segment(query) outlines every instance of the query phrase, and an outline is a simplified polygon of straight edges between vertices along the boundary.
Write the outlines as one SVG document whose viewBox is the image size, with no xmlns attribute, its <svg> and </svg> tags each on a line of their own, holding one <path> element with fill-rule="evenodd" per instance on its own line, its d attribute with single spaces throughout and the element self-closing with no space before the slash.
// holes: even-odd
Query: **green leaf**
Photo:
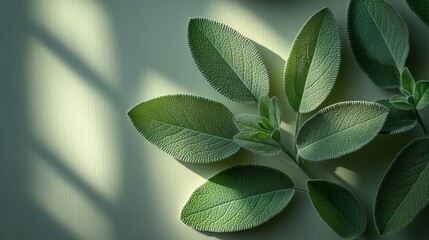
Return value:
<svg viewBox="0 0 429 240">
<path fill-rule="evenodd" d="M 323 180 L 308 180 L 307 183 L 308 195 L 314 207 L 324 222 L 340 237 L 344 239 L 355 239 L 365 231 L 367 223 L 367 218 L 363 207 L 356 197 L 345 188 L 337 184 Z"/>
<path fill-rule="evenodd" d="M 257 102 L 260 96 L 268 95 L 269 89 L 269 83 L 267 70 L 256 48 L 253 43 L 233 29 L 221 23 L 211 20 L 203 18 L 194 18 L 189 21 L 188 28 L 188 41 L 192 55 L 199 69 L 212 87 L 229 99 L 235 101 L 245 103 Z"/>
<path fill-rule="evenodd" d="M 273 140 L 274 136 L 270 133 L 259 131 L 248 131 L 246 132 L 240 132 L 234 136 L 235 141 L 242 147 L 257 154 L 264 156 L 273 156 L 278 155 L 282 151 L 281 147 L 277 141 L 280 138 Z"/>
<path fill-rule="evenodd" d="M 399 95 L 395 95 L 391 97 L 389 101 L 393 105 L 397 108 L 403 110 L 412 110 L 414 109 L 414 105 L 409 101 L 410 98 L 406 96 Z"/>
<path fill-rule="evenodd" d="M 242 132 L 254 131 L 258 131 L 265 132 L 270 134 L 271 132 L 271 127 L 269 121 L 264 117 L 259 116 L 250 114 L 240 114 L 242 115 L 238 115 L 233 118 L 234 123 L 238 129 Z"/>
<path fill-rule="evenodd" d="M 389 113 L 385 123 L 380 133 L 387 134 L 395 134 L 407 131 L 413 128 L 417 123 L 415 112 L 411 110 L 402 110 L 396 107 L 390 103 L 389 99 L 382 99 L 375 102 L 385 106 L 389 108 Z"/>
<path fill-rule="evenodd" d="M 412 75 L 407 67 L 405 67 L 401 75 L 401 84 L 400 89 L 402 93 L 406 95 L 413 96 L 414 92 L 415 85 L 415 81 Z"/>
<path fill-rule="evenodd" d="M 326 107 L 318 112 L 304 123 L 298 132 L 297 137 L 297 142 L 298 154 L 305 159 L 315 161 L 330 159 L 339 157 L 357 150 L 367 144 L 379 133 L 383 126 L 388 115 L 389 109 L 380 104 L 360 101 L 352 101 L 339 103 Z"/>
<path fill-rule="evenodd" d="M 201 163 L 207 163 L 222 160 L 232 155 L 238 151 L 240 147 L 232 138 L 238 131 L 233 122 L 233 115 L 226 107 L 219 103 L 204 98 L 186 95 L 175 95 L 173 96 L 165 96 L 140 103 L 128 111 L 128 115 L 135 127 L 148 141 L 177 159 L 188 162 Z"/>
<path fill-rule="evenodd" d="M 274 129 L 278 129 L 280 127 L 282 119 L 283 113 L 281 105 L 279 101 L 275 96 L 270 99 L 268 96 L 261 96 L 259 100 L 259 112 L 260 116 L 265 118 L 269 120 L 270 124 Z"/>
<path fill-rule="evenodd" d="M 409 51 L 409 36 L 408 29 L 403 19 L 392 6 L 384 0 L 351 0 L 348 9 L 348 34 L 352 50 L 357 61 L 360 66 L 377 86 L 384 88 L 395 88 L 399 87 L 400 73 L 404 67 Z"/>
<path fill-rule="evenodd" d="M 414 100 L 416 105 L 416 109 L 420 110 L 429 105 L 429 81 L 423 81 L 416 82 Z"/>
<path fill-rule="evenodd" d="M 407 0 L 407 2 L 409 6 L 414 12 L 425 24 L 429 25 L 429 1 L 425 0 Z"/>
<path fill-rule="evenodd" d="M 252 228 L 261 224 L 267 221 L 284 209 L 288 204 L 295 192 L 293 183 L 289 177 L 278 170 L 263 166 L 249 165 L 242 165 L 233 167 L 223 171 L 210 178 L 209 180 L 194 191 L 181 212 L 181 220 L 187 225 L 201 231 L 218 232 L 230 232 L 243 230 Z"/>
<path fill-rule="evenodd" d="M 338 74 L 340 64 L 341 52 L 339 31 L 332 13 L 327 7 L 312 16 L 305 24 L 294 41 L 285 69 L 284 77 L 285 91 L 286 97 L 291 107 L 297 112 L 304 113 L 312 111 L 315 109 L 326 99 L 333 87 Z"/>
<path fill-rule="evenodd" d="M 413 141 L 402 149 L 384 176 L 377 193 L 374 211 L 374 219 L 377 230 L 380 235 L 387 235 L 399 231 L 411 222 L 417 215 L 429 202 L 429 138 L 421 138 Z"/>
</svg>

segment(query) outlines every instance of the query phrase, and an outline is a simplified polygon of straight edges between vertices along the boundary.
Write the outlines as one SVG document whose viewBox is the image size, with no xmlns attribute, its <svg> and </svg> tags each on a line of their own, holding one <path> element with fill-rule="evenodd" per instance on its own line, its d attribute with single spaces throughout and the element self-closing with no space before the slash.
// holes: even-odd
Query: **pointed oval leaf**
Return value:
<svg viewBox="0 0 429 240">
<path fill-rule="evenodd" d="M 415 112 L 411 110 L 402 110 L 394 106 L 390 103 L 389 99 L 383 99 L 376 101 L 376 102 L 385 106 L 389 108 L 389 113 L 385 123 L 380 133 L 385 134 L 395 134 L 404 132 L 409 130 L 413 128 L 417 123 Z"/>
<path fill-rule="evenodd" d="M 380 104 L 370 102 L 356 101 L 338 103 L 327 107 L 318 112 L 304 123 L 297 134 L 297 142 L 298 154 L 305 159 L 315 161 L 330 159 L 339 157 L 357 150 L 371 141 L 381 130 L 389 113 L 389 109 Z"/>
<path fill-rule="evenodd" d="M 273 134 L 259 131 L 247 131 L 245 132 L 240 132 L 234 136 L 234 140 L 242 147 L 249 151 L 251 151 L 259 155 L 266 156 L 274 156 L 280 154 L 282 150 L 278 142 L 274 141 L 275 136 Z"/>
<path fill-rule="evenodd" d="M 396 232 L 408 225 L 429 202 L 429 138 L 421 138 L 413 141 L 401 150 L 383 178 L 377 193 L 374 211 L 374 217 L 376 228 L 380 235 L 385 235 Z"/>
<path fill-rule="evenodd" d="M 400 73 L 404 67 L 409 51 L 409 36 L 408 29 L 402 17 L 396 11 L 393 7 L 384 0 L 351 0 L 348 9 L 348 34 L 352 50 L 357 61 L 360 66 L 377 86 L 384 88 L 395 88 L 399 87 L 400 77 Z"/>
<path fill-rule="evenodd" d="M 267 96 L 261 96 L 259 100 L 259 113 L 261 117 L 264 117 L 270 121 L 270 125 L 275 129 L 279 128 L 281 124 L 283 113 L 281 105 L 277 97 L 273 96 L 271 99 Z"/>
<path fill-rule="evenodd" d="M 401 75 L 401 84 L 400 89 L 402 93 L 413 97 L 415 85 L 415 81 L 411 73 L 407 67 L 405 67 Z"/>
<path fill-rule="evenodd" d="M 257 115 L 247 114 L 242 114 L 235 116 L 233 119 L 234 123 L 238 129 L 242 132 L 257 131 L 265 132 L 269 134 L 271 133 L 271 127 L 267 119 L 263 117 Z"/>
<path fill-rule="evenodd" d="M 365 231 L 367 223 L 367 218 L 363 207 L 357 198 L 345 188 L 337 184 L 323 180 L 308 180 L 307 183 L 308 195 L 314 207 L 322 219 L 331 229 L 334 232 L 340 237 L 344 239 L 355 239 Z"/>
<path fill-rule="evenodd" d="M 177 159 L 188 162 L 205 163 L 222 160 L 232 155 L 238 151 L 240 147 L 232 138 L 238 131 L 233 122 L 233 114 L 222 104 L 204 98 L 186 95 L 175 95 L 173 96 L 164 96 L 141 103 L 129 110 L 128 115 L 135 127 L 148 141 Z"/>
<path fill-rule="evenodd" d="M 183 208 L 181 214 L 181 220 L 187 225 L 201 231 L 220 232 L 231 232 L 243 230 L 255 227 L 267 221 L 284 209 L 292 198 L 295 192 L 293 183 L 289 177 L 278 170 L 263 166 L 249 165 L 242 165 L 230 168 L 219 173 L 212 177 L 205 183 L 195 190 Z"/>
<path fill-rule="evenodd" d="M 221 23 L 211 20 L 203 18 L 194 18 L 189 21 L 188 28 L 188 41 L 192 55 L 199 69 L 214 89 L 229 99 L 235 101 L 245 103 L 257 102 L 260 96 L 268 95 L 269 89 L 269 83 L 267 70 L 256 48 L 253 43 L 233 29 Z"/>
<path fill-rule="evenodd" d="M 409 97 L 401 95 L 395 95 L 391 97 L 390 100 L 389 100 L 392 105 L 399 109 L 404 110 L 412 110 L 414 109 L 414 105 L 409 102 Z"/>
<path fill-rule="evenodd" d="M 333 87 L 338 74 L 341 56 L 340 49 L 340 37 L 337 25 L 332 13 L 327 7 L 312 16 L 305 24 L 294 41 L 285 69 L 284 77 L 285 91 L 286 97 L 291 107 L 297 112 L 304 113 L 312 111 L 318 107 L 326 98 L 329 94 Z"/>
<path fill-rule="evenodd" d="M 414 12 L 425 24 L 429 25 L 429 1 L 425 0 L 407 0 L 407 2 L 409 6 Z"/>
<path fill-rule="evenodd" d="M 429 105 L 429 81 L 426 81 L 422 80 L 418 82 L 417 82 L 415 87 L 415 91 L 414 100 L 416 105 L 416 109 L 420 110 Z"/>
</svg>

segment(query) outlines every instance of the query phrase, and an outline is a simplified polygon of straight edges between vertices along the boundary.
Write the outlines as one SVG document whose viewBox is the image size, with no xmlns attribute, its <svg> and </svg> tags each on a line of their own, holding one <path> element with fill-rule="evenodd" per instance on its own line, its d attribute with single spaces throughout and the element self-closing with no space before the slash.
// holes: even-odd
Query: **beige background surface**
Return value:
<svg viewBox="0 0 429 240">
<path fill-rule="evenodd" d="M 209 86 L 197 69 L 188 50 L 186 35 L 187 19 L 197 16 L 206 17 L 226 23 L 254 41 L 268 66 L 271 83 L 271 94 L 278 95 L 284 104 L 283 136 L 289 139 L 293 130 L 295 115 L 286 104 L 283 96 L 281 79 L 284 63 L 294 38 L 303 24 L 314 12 L 326 6 L 331 8 L 339 24 L 342 38 L 342 62 L 339 78 L 331 95 L 323 106 L 339 101 L 352 100 L 374 100 L 392 95 L 395 91 L 385 91 L 375 87 L 357 65 L 350 51 L 346 33 L 346 13 L 348 1 L 336 0 L 313 1 L 303 0 L 178 1 L 50 0 L 25 1 L 1 0 L 0 5 L 0 105 L 1 109 L 0 182 L 0 239 L 243 239 L 337 239 L 318 217 L 306 196 L 299 192 L 284 211 L 266 224 L 251 230 L 237 233 L 217 234 L 198 232 L 182 224 L 178 218 L 181 208 L 192 191 L 209 177 L 227 167 L 242 163 L 256 163 L 276 167 L 291 176 L 299 187 L 304 185 L 304 177 L 282 157 L 262 158 L 243 151 L 230 159 L 216 164 L 202 165 L 189 164 L 177 161 L 145 141 L 133 128 L 125 113 L 134 104 L 162 95 L 180 93 L 199 95 L 223 102 L 236 113 L 254 112 L 257 106 L 245 106 L 226 100 Z M 417 127 L 409 133 L 392 136 L 381 136 L 361 150 L 340 159 L 309 165 L 316 176 L 342 183 L 360 198 L 370 217 L 377 186 L 394 155 L 411 139 L 423 135 Z M 407 65 L 419 79 L 429 79 L 429 29 L 407 7 L 404 0 L 391 0 L 392 5 L 404 16 L 410 31 L 411 52 Z M 429 239 L 428 219 L 429 211 L 425 209 L 416 221 L 399 233 L 385 239 Z M 371 217 L 365 236 L 369 239 L 377 239 Z M 429 121 L 428 109 L 423 113 L 425 122 Z"/>
</svg>

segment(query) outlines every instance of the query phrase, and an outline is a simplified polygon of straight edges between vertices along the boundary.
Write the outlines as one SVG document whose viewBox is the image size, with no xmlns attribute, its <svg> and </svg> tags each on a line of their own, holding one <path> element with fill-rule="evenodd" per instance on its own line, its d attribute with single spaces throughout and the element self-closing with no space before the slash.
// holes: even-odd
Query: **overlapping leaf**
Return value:
<svg viewBox="0 0 429 240">
<path fill-rule="evenodd" d="M 394 134 L 404 132 L 409 130 L 413 128 L 417 123 L 417 119 L 414 111 L 410 110 L 402 110 L 396 107 L 390 103 L 389 99 L 383 99 L 376 101 L 376 102 L 385 106 L 389 108 L 389 113 L 385 123 L 382 128 L 381 133 L 386 134 Z"/>
<path fill-rule="evenodd" d="M 414 95 L 414 100 L 416 105 L 416 109 L 420 110 L 429 105 L 429 81 L 421 80 L 416 83 Z"/>
<path fill-rule="evenodd" d="M 374 218 L 376 227 L 380 235 L 386 235 L 400 230 L 410 223 L 416 216 L 429 202 L 429 138 L 421 138 L 413 141 L 404 148 L 398 155 L 388 170 L 383 179 L 377 193 L 374 212 Z"/>
<path fill-rule="evenodd" d="M 340 37 L 337 25 L 332 13 L 329 9 L 325 8 L 313 15 L 305 24 L 296 38 L 293 44 L 286 66 L 284 75 L 285 89 L 285 93 L 290 106 L 297 112 L 304 113 L 309 112 L 315 109 L 326 99 L 333 87 L 338 73 L 341 55 L 340 50 Z"/>
<path fill-rule="evenodd" d="M 232 155 L 238 151 L 240 147 L 232 138 L 238 131 L 233 122 L 233 115 L 226 107 L 219 103 L 204 98 L 186 95 L 175 95 L 173 96 L 165 96 L 147 101 L 141 103 L 129 110 L 128 115 L 136 129 L 150 142 L 164 151 L 170 154 L 177 159 L 188 162 L 203 163 L 212 162 L 224 159 Z"/>
<path fill-rule="evenodd" d="M 389 109 L 380 104 L 360 101 L 354 101 L 350 102 L 342 102 L 327 107 L 321 110 L 303 124 L 297 135 L 297 142 L 298 154 L 305 159 L 314 161 L 330 159 L 342 156 L 351 152 L 358 150 L 372 140 L 381 130 L 389 113 Z"/>
<path fill-rule="evenodd" d="M 191 196 L 182 210 L 180 219 L 186 224 L 200 231 L 221 232 L 229 232 L 238 231 L 251 228 L 259 225 L 267 221 L 284 209 L 292 198 L 295 192 L 293 183 L 288 176 L 277 170 L 268 167 L 252 165 L 242 165 L 233 167 L 219 173 L 210 179 L 193 192 Z"/>
<path fill-rule="evenodd" d="M 344 239 L 355 239 L 366 230 L 367 221 L 366 214 L 363 207 L 356 197 L 345 188 L 337 184 L 323 180 L 308 180 L 307 183 L 308 195 L 315 209 L 323 220 L 338 236 Z"/>
<path fill-rule="evenodd" d="M 257 102 L 260 96 L 268 95 L 269 89 L 268 74 L 265 66 L 258 52 L 253 43 L 233 29 L 221 23 L 212 20 L 201 18 L 194 18 L 189 21 L 188 28 L 188 41 L 192 55 L 199 69 L 214 89 L 215 89 L 229 99 L 244 103 Z"/>
<path fill-rule="evenodd" d="M 358 63 L 376 85 L 383 88 L 394 88 L 399 87 L 400 74 L 405 64 L 409 51 L 409 35 L 407 27 L 402 17 L 384 0 L 351 0 L 349 5 L 348 14 L 348 33 L 351 46 L 355 57 Z"/>
</svg>

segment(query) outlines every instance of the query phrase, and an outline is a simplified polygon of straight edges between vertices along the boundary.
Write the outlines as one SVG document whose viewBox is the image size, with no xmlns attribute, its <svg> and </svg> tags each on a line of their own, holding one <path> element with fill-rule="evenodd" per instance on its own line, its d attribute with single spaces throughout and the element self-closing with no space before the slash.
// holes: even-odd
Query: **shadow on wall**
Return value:
<svg viewBox="0 0 429 240">
<path fill-rule="evenodd" d="M 134 130 L 125 113 L 133 104 L 149 98 L 141 92 L 150 92 L 151 83 L 146 79 L 142 79 L 146 73 L 153 69 L 174 80 L 174 84 L 188 92 L 225 102 L 203 79 L 194 64 L 188 50 L 186 40 L 186 19 L 192 16 L 205 16 L 219 19 L 219 15 L 211 10 L 213 3 L 194 1 L 199 4 L 172 4 L 167 1 L 117 1 L 100 1 L 111 19 L 119 72 L 117 80 L 119 84 L 114 86 L 106 84 L 107 80 L 51 33 L 27 16 L 27 1 L 1 1 L 0 6 L 0 67 L 1 88 L 0 105 L 3 114 L 0 123 L 0 128 L 5 137 L 1 138 L 0 183 L 1 192 L 0 199 L 0 239 L 74 239 L 82 237 L 70 228 L 36 204 L 29 194 L 32 177 L 30 166 L 34 160 L 30 158 L 28 152 L 36 152 L 52 171 L 60 175 L 94 206 L 109 222 L 113 232 L 110 239 L 134 239 L 153 234 L 155 240 L 158 236 L 153 231 L 163 231 L 157 224 L 163 220 L 148 221 L 147 210 L 142 206 L 159 207 L 150 193 L 155 190 L 149 172 L 150 167 L 146 162 L 150 156 L 148 146 Z M 60 156 L 40 139 L 33 135 L 32 120 L 29 116 L 28 82 L 26 60 L 28 37 L 36 37 L 89 86 L 107 99 L 106 106 L 111 106 L 116 117 L 112 127 L 118 134 L 110 143 L 119 151 L 120 177 L 119 198 L 113 202 L 109 201 L 64 162 Z M 318 4 L 314 9 L 302 7 L 312 5 L 313 1 L 242 1 L 238 3 L 248 13 L 262 19 L 288 45 L 264 46 L 264 38 L 255 40 L 257 47 L 268 66 L 271 82 L 271 94 L 278 95 L 285 104 L 281 79 L 284 63 L 288 52 L 273 52 L 279 49 L 288 49 L 294 37 L 304 23 L 299 20 L 307 18 L 323 4 L 332 6 L 340 16 L 343 46 L 343 62 L 339 79 L 334 91 L 340 93 L 329 98 L 325 105 L 351 96 L 357 99 L 362 95 L 354 90 L 363 84 L 359 79 L 366 80 L 364 87 L 370 88 L 375 98 L 390 94 L 371 87 L 369 81 L 354 62 L 347 43 L 344 23 L 346 4 L 333 1 Z M 339 166 L 360 174 L 356 184 L 348 187 L 366 190 L 361 187 L 379 180 L 393 156 L 384 154 L 380 149 L 394 148 L 398 149 L 410 139 L 420 133 L 416 130 L 406 135 L 380 137 L 363 151 L 357 152 L 346 159 L 334 160 L 328 163 L 314 164 L 314 168 L 323 169 L 330 173 L 335 172 Z M 284 225 L 294 225 L 292 216 L 314 214 L 304 195 L 296 195 L 289 207 L 266 225 L 244 232 L 225 234 L 206 234 L 221 239 L 255 239 L 270 235 L 282 240 L 285 236 Z M 429 31 L 409 12 L 401 12 L 405 17 L 410 28 L 411 40 L 410 68 L 422 77 L 429 76 L 426 66 L 429 61 L 423 50 L 429 37 Z M 428 210 L 424 210 L 415 223 L 403 231 L 404 236 L 422 237 L 429 234 L 423 223 L 429 216 Z M 181 162 L 187 168 L 207 178 L 214 170 Z M 369 195 L 361 193 L 364 203 L 370 214 L 375 190 L 373 185 Z M 236 159 L 229 163 L 220 163 L 215 166 L 220 170 L 228 165 L 241 163 Z M 320 225 L 318 217 L 309 217 L 308 225 Z M 285 114 L 285 123 L 294 124 L 294 116 Z M 75 13 L 69 20 L 79 22 L 79 15 Z M 329 236 L 329 229 L 316 229 Z M 59 200 L 69 196 L 47 196 Z M 62 116 L 40 116 L 40 118 L 59 118 Z M 233 108 L 242 108 L 234 103 L 227 102 Z M 297 16 L 305 13 L 297 9 L 305 9 L 307 17 Z M 168 94 L 170 90 L 161 90 L 162 94 Z M 172 158 L 156 160 L 176 161 Z M 371 159 L 360 159 L 372 154 Z M 299 235 L 298 229 L 290 233 Z M 423 118 L 429 119 L 427 112 Z M 61 128 L 51 130 L 61 132 Z M 293 111 L 287 106 L 287 112 Z M 71 207 L 64 204 L 64 209 Z M 309 210 L 302 212 L 303 207 Z M 230 4 L 225 1 L 220 4 Z"/>
</svg>

